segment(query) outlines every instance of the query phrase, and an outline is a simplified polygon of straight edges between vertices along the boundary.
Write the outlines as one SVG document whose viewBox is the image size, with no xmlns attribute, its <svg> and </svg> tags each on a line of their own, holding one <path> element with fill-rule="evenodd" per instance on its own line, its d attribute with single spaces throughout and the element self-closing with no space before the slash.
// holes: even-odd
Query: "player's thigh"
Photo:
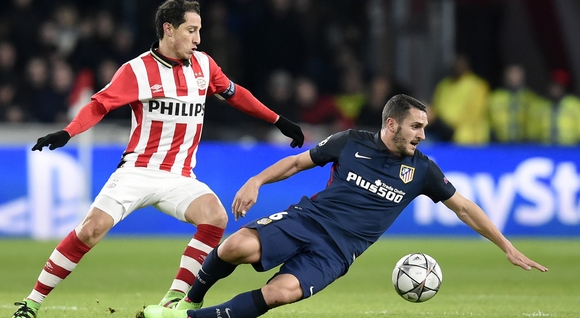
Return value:
<svg viewBox="0 0 580 318">
<path fill-rule="evenodd" d="M 326 239 L 313 238 L 314 241 L 310 248 L 292 257 L 281 266 L 279 272 L 275 275 L 289 274 L 295 277 L 299 282 L 302 293 L 302 299 L 310 297 L 325 288 L 348 271 L 349 264 L 335 245 Z"/>
<path fill-rule="evenodd" d="M 141 168 L 119 168 L 111 175 L 96 197 L 90 209 L 97 208 L 110 215 L 113 219 L 113 224 L 115 225 L 137 209 L 151 205 L 158 199 L 156 196 L 163 183 L 162 184 L 163 177 L 166 172 L 157 171 Z"/>
<path fill-rule="evenodd" d="M 224 228 L 227 222 L 227 215 L 224 207 L 216 195 L 207 185 L 196 179 L 179 176 L 173 180 L 171 186 L 166 187 L 162 196 L 154 205 L 157 208 L 164 213 L 174 217 L 184 222 L 196 224 L 212 224 Z"/>
<path fill-rule="evenodd" d="M 245 225 L 244 228 L 256 231 L 260 243 L 261 251 L 261 255 L 260 260 L 251 263 L 257 272 L 267 271 L 283 263 L 299 253 L 303 250 L 307 249 L 311 241 L 310 237 L 317 234 L 309 231 L 304 225 L 308 223 L 291 212 L 283 211 L 263 218 L 255 220 Z"/>
</svg>

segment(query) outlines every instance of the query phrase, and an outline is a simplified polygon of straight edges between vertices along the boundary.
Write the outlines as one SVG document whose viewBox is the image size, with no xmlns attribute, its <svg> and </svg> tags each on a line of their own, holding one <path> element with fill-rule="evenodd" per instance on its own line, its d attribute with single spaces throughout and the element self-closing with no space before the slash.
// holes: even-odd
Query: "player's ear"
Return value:
<svg viewBox="0 0 580 318">
<path fill-rule="evenodd" d="M 173 28 L 171 24 L 172 23 L 166 22 L 163 24 L 163 28 L 165 36 L 170 37 L 171 37 L 173 32 Z"/>
<path fill-rule="evenodd" d="M 387 121 L 387 128 L 390 133 L 395 133 L 396 131 L 397 126 L 397 122 L 392 118 L 388 118 Z"/>
</svg>

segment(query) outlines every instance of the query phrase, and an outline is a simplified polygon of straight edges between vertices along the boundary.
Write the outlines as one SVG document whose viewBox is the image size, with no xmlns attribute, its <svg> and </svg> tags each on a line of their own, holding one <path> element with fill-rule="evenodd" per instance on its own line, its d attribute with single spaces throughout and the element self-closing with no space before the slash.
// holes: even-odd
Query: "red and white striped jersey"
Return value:
<svg viewBox="0 0 580 318">
<path fill-rule="evenodd" d="M 92 97 L 104 106 L 107 111 L 129 104 L 132 109 L 132 124 L 129 143 L 124 154 L 125 167 L 142 167 L 167 171 L 190 177 L 194 176 L 192 170 L 196 163 L 196 154 L 202 133 L 206 96 L 225 91 L 232 85 L 230 81 L 213 59 L 203 52 L 194 52 L 189 63 L 172 60 L 158 54 L 153 49 L 129 61 L 121 66 L 109 84 Z"/>
</svg>

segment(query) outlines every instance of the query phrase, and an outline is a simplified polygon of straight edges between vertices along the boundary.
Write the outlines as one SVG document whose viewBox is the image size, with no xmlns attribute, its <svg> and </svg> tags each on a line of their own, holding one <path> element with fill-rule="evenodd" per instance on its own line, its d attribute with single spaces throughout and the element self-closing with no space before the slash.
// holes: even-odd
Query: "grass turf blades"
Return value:
<svg viewBox="0 0 580 318">
<path fill-rule="evenodd" d="M 329 317 L 498 317 L 577 317 L 580 310 L 580 277 L 577 273 L 580 262 L 580 240 L 574 239 L 565 240 L 511 239 L 515 246 L 531 258 L 548 267 L 550 272 L 542 273 L 535 270 L 528 272 L 512 265 L 501 251 L 490 242 L 481 239 L 397 238 L 388 237 L 376 243 L 355 262 L 349 273 L 310 299 L 271 310 L 264 317 Z M 40 309 L 39 318 L 96 317 L 133 317 L 144 305 L 157 304 L 166 292 L 174 276 L 187 238 L 129 238 L 107 237 L 82 260 L 76 270 L 49 295 Z M 12 304 L 27 296 L 47 258 L 57 243 L 15 239 L 2 239 L 0 251 L 0 317 L 10 317 L 17 308 Z M 409 303 L 396 294 L 391 282 L 391 272 L 397 260 L 404 255 L 413 252 L 427 253 L 438 260 L 445 278 L 438 295 L 426 302 L 417 304 Z M 226 301 L 240 292 L 258 288 L 264 284 L 274 272 L 255 273 L 250 265 L 242 265 L 229 277 L 219 282 L 210 290 L 205 301 L 206 306 Z"/>
</svg>

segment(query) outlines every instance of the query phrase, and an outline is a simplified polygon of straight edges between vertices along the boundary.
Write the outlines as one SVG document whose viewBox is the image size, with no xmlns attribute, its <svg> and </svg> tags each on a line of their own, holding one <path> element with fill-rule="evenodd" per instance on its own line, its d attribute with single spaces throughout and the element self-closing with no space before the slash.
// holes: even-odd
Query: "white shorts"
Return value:
<svg viewBox="0 0 580 318">
<path fill-rule="evenodd" d="M 111 216 L 116 224 L 137 209 L 149 206 L 153 206 L 164 213 L 185 222 L 185 212 L 192 201 L 205 194 L 215 194 L 207 185 L 194 178 L 186 177 L 165 171 L 131 167 L 124 167 L 118 169 L 112 174 L 95 199 L 91 207 L 99 208 Z"/>
</svg>

